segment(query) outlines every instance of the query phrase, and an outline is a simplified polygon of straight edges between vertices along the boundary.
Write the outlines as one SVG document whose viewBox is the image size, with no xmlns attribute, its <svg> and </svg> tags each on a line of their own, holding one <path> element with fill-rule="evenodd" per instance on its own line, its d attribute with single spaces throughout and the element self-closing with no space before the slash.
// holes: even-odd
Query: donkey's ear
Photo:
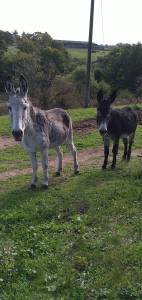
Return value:
<svg viewBox="0 0 142 300">
<path fill-rule="evenodd" d="M 25 96 L 27 94 L 28 90 L 28 85 L 26 80 L 22 74 L 20 77 L 20 93 Z"/>
<path fill-rule="evenodd" d="M 4 83 L 5 90 L 8 95 L 13 94 L 11 93 L 15 92 L 14 87 L 11 81 L 10 76 L 8 76 L 8 77 Z"/>
<path fill-rule="evenodd" d="M 103 92 L 104 91 L 100 90 L 99 91 L 97 94 L 97 101 L 100 102 L 103 98 Z"/>
<path fill-rule="evenodd" d="M 117 95 L 117 94 L 116 90 L 112 92 L 109 98 L 110 103 L 112 104 L 114 101 Z"/>
</svg>

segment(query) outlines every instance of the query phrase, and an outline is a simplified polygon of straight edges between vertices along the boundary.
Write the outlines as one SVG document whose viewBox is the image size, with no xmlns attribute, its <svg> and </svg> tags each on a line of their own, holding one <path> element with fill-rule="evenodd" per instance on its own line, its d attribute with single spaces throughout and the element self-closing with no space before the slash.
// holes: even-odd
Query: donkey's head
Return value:
<svg viewBox="0 0 142 300">
<path fill-rule="evenodd" d="M 21 141 L 24 134 L 24 130 L 25 130 L 28 118 L 28 113 L 29 103 L 27 97 L 27 93 L 28 89 L 27 82 L 23 76 L 21 74 L 20 79 L 19 86 L 15 91 L 15 89 L 9 77 L 8 78 L 5 83 L 5 89 L 8 95 L 9 95 L 8 106 L 9 112 L 11 119 L 12 133 L 16 141 Z"/>
<path fill-rule="evenodd" d="M 105 135 L 107 133 L 108 127 L 109 118 L 111 110 L 111 105 L 114 101 L 116 97 L 116 91 L 112 92 L 111 95 L 106 97 L 103 93 L 102 90 L 100 90 L 97 95 L 97 100 L 98 104 L 97 109 L 97 122 L 99 129 L 99 131 L 101 135 Z"/>
</svg>

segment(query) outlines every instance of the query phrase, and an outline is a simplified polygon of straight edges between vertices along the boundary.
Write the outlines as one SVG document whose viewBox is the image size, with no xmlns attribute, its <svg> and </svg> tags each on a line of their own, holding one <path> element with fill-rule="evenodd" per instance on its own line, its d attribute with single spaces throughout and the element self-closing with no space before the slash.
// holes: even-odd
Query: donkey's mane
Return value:
<svg viewBox="0 0 142 300">
<path fill-rule="evenodd" d="M 30 109 L 30 117 L 34 125 L 38 126 L 40 129 L 40 131 L 45 133 L 50 131 L 51 128 L 50 124 L 51 126 L 50 122 L 51 123 L 48 119 L 45 111 L 44 111 L 37 107 L 33 106 L 32 102 L 28 100 L 29 101 Z M 48 125 L 48 129 L 47 131 L 47 127 Z"/>
<path fill-rule="evenodd" d="M 36 120 L 36 109 L 33 105 L 31 101 L 28 99 L 30 110 L 30 116 L 33 122 L 37 121 Z"/>
</svg>

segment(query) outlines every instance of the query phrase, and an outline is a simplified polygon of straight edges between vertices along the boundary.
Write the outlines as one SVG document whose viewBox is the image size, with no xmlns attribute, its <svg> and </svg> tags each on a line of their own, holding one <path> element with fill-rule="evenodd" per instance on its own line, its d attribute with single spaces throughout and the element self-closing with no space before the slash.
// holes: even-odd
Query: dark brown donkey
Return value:
<svg viewBox="0 0 142 300">
<path fill-rule="evenodd" d="M 102 169 L 106 169 L 108 161 L 109 149 L 110 139 L 112 139 L 113 143 L 113 147 L 112 151 L 113 155 L 113 159 L 112 163 L 111 168 L 114 169 L 116 165 L 116 158 L 118 151 L 120 137 L 121 138 L 123 139 L 124 146 L 124 150 L 123 159 L 129 161 L 131 156 L 131 148 L 134 141 L 135 132 L 137 127 L 137 116 L 135 112 L 132 108 L 128 107 L 125 107 L 121 109 L 113 109 L 112 110 L 111 105 L 114 101 L 116 97 L 116 92 L 114 92 L 109 96 L 104 96 L 102 91 L 100 90 L 97 95 L 97 100 L 98 104 L 97 111 L 97 122 L 99 129 L 99 131 L 103 138 L 104 144 L 104 161 L 102 167 Z"/>
</svg>

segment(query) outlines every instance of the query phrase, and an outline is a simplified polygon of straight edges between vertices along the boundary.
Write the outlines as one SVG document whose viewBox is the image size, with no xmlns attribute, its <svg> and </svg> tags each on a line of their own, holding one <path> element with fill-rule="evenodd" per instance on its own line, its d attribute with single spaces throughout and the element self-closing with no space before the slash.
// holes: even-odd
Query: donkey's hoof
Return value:
<svg viewBox="0 0 142 300">
<path fill-rule="evenodd" d="M 111 165 L 111 169 L 114 170 L 115 170 L 115 165 Z"/>
<path fill-rule="evenodd" d="M 57 177 L 61 175 L 61 173 L 62 172 L 58 171 L 55 173 L 55 177 L 56 175 Z"/>
<path fill-rule="evenodd" d="M 79 169 L 77 170 L 76 171 L 75 169 L 74 174 L 77 175 L 80 173 Z"/>
<path fill-rule="evenodd" d="M 127 157 L 126 156 L 122 156 L 122 161 L 126 161 L 127 159 Z"/>
<path fill-rule="evenodd" d="M 30 187 L 31 187 L 32 190 L 36 189 L 36 184 L 34 184 L 32 183 Z"/>
<path fill-rule="evenodd" d="M 47 188 L 48 190 L 48 185 L 43 183 L 42 186 L 42 188 L 46 190 Z"/>
<path fill-rule="evenodd" d="M 102 170 L 106 170 L 106 165 L 102 165 Z"/>
</svg>

